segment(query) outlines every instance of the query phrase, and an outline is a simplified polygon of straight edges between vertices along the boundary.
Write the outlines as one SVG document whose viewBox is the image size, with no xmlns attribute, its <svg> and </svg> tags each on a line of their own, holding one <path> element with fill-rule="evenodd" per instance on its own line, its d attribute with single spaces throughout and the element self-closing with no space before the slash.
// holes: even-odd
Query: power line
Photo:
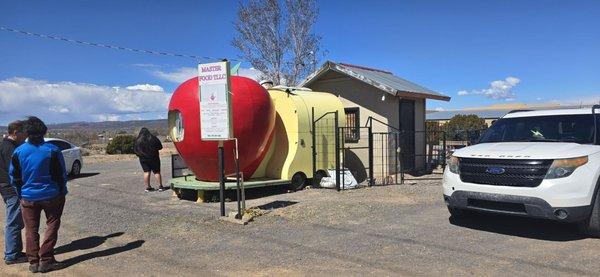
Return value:
<svg viewBox="0 0 600 277">
<path fill-rule="evenodd" d="M 108 44 L 98 43 L 73 39 L 52 35 L 43 34 L 20 30 L 3 26 L 0 26 L 0 30 L 10 32 L 41 38 L 49 39 L 67 42 L 82 45 L 105 48 L 120 50 L 139 53 L 144 54 L 150 54 L 157 55 L 178 57 L 187 58 L 198 60 L 211 60 L 209 61 L 223 60 L 223 58 L 218 58 L 206 56 L 202 56 L 183 54 L 174 53 L 157 51 L 125 47 Z M 229 59 L 227 60 L 242 62 L 242 60 L 234 59 Z"/>
</svg>

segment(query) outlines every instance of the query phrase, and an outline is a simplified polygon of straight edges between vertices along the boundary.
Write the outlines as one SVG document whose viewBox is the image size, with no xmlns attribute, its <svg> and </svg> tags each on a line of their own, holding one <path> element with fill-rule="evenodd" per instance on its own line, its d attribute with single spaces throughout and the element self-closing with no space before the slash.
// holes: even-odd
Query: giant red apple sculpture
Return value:
<svg viewBox="0 0 600 277">
<path fill-rule="evenodd" d="M 268 92 L 254 80 L 245 77 L 231 76 L 233 128 L 233 134 L 238 140 L 239 149 L 240 169 L 244 174 L 245 179 L 252 176 L 264 158 L 273 139 L 275 119 L 275 110 Z M 197 77 L 188 80 L 179 86 L 172 96 L 169 106 L 169 111 L 179 111 L 183 120 L 184 136 L 182 140 L 174 142 L 176 148 L 188 166 L 199 180 L 210 181 L 218 181 L 218 160 L 217 155 L 218 143 L 213 141 L 202 141 L 200 131 L 199 86 Z M 234 141 L 228 141 L 224 143 L 225 163 L 225 174 L 235 174 L 234 147 Z"/>
</svg>

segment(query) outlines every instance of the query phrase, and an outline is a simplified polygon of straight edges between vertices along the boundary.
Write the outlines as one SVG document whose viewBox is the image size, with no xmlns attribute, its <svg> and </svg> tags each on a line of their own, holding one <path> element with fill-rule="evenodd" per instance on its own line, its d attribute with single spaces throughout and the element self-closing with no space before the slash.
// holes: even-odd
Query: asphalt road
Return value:
<svg viewBox="0 0 600 277">
<path fill-rule="evenodd" d="M 144 193 L 140 166 L 135 160 L 85 165 L 82 177 L 71 181 L 56 256 L 71 266 L 51 274 L 75 276 L 120 275 L 142 275 L 153 276 L 175 274 L 185 276 L 210 275 L 366 275 L 453 275 L 516 276 L 597 275 L 600 270 L 600 240 L 581 237 L 573 226 L 537 220 L 484 215 L 461 221 L 450 220 L 442 200 L 439 174 L 418 181 L 410 180 L 407 185 L 369 188 L 340 192 L 318 188 L 288 194 L 283 188 L 250 192 L 249 206 L 265 205 L 278 207 L 245 226 L 218 221 L 219 203 L 200 204 L 175 198 L 169 191 Z M 0 275 L 28 275 L 26 264 L 8 266 L 1 264 Z M 169 178 L 170 168 L 165 158 L 162 169 Z M 228 209 L 233 209 L 236 203 L 228 203 Z"/>
</svg>

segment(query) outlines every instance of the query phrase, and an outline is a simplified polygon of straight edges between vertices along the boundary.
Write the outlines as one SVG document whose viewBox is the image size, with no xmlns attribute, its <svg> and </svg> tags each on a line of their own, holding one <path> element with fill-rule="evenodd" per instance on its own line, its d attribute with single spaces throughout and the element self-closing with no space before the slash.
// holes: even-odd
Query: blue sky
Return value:
<svg viewBox="0 0 600 277">
<path fill-rule="evenodd" d="M 515 102 L 540 103 L 555 101 L 569 103 L 596 101 L 600 96 L 600 1 L 422 1 L 319 1 L 320 14 L 314 30 L 322 38 L 322 47 L 328 51 L 324 59 L 386 69 L 402 77 L 453 97 L 451 102 L 429 101 L 427 107 L 449 109 Z M 54 122 L 89 120 L 153 118 L 165 117 L 164 103 L 181 80 L 192 73 L 197 61 L 189 59 L 148 55 L 75 45 L 59 41 L 47 40 L 0 31 L 0 114 L 0 124 L 4 124 L 11 117 L 27 114 L 42 114 Z M 0 1 L 0 25 L 33 32 L 58 35 L 70 38 L 129 47 L 215 57 L 236 58 L 240 53 L 229 44 L 234 34 L 232 22 L 236 19 L 237 1 Z M 16 91 L 31 98 L 18 99 Z M 52 98 L 61 99 L 55 106 Z M 45 100 L 35 99 L 41 95 Z M 96 94 L 108 99 L 99 99 Z"/>
</svg>

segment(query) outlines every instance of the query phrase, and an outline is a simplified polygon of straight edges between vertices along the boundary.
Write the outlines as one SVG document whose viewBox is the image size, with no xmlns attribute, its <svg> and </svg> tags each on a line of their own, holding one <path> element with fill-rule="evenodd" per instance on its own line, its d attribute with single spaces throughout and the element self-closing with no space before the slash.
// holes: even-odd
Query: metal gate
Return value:
<svg viewBox="0 0 600 277">
<path fill-rule="evenodd" d="M 398 146 L 399 133 L 397 129 L 385 123 L 370 117 L 365 127 L 338 127 L 341 138 L 343 138 L 339 151 L 342 158 L 341 164 L 341 172 L 337 171 L 343 185 L 345 183 L 343 171 L 349 171 L 359 184 L 367 186 L 401 184 L 403 178 L 401 169 L 400 154 Z M 392 130 L 389 132 L 374 132 L 373 124 L 379 124 L 385 129 Z"/>
<path fill-rule="evenodd" d="M 445 166 L 447 153 L 445 131 L 401 131 L 396 128 L 374 118 L 370 117 L 365 127 L 356 127 L 338 126 L 338 112 L 329 112 L 315 119 L 313 110 L 312 138 L 313 142 L 313 185 L 318 185 L 321 177 L 328 176 L 324 169 L 335 172 L 335 176 L 336 189 L 340 191 L 340 184 L 345 184 L 346 171 L 349 171 L 359 184 L 365 186 L 402 184 L 404 180 L 404 173 L 416 173 L 415 166 L 426 171 L 430 171 L 440 166 Z M 388 130 L 388 132 L 374 132 L 374 124 L 380 125 L 378 129 Z M 426 144 L 421 147 L 415 147 L 415 141 Z"/>
<path fill-rule="evenodd" d="M 446 143 L 446 133 L 443 131 L 403 131 L 398 135 L 400 159 L 403 165 L 401 171 L 405 173 L 417 174 L 430 173 L 434 170 L 440 167 L 443 168 L 445 167 L 448 149 Z M 413 140 L 425 144 L 415 150 L 416 149 L 406 149 L 408 146 L 402 143 Z M 415 147 L 413 145 L 409 147 Z"/>
<path fill-rule="evenodd" d="M 315 110 L 313 106 L 312 111 L 312 139 L 313 185 L 318 186 L 321 179 L 329 174 L 324 170 L 335 169 L 336 190 L 339 190 L 340 178 L 340 148 L 339 115 L 337 111 L 328 112 L 319 117 L 315 118 Z"/>
<path fill-rule="evenodd" d="M 373 174 L 373 146 L 372 131 L 371 127 L 340 127 L 339 130 L 341 138 L 343 138 L 339 151 L 341 156 L 342 171 L 349 171 L 359 184 L 368 185 L 372 185 L 371 181 Z M 342 184 L 345 184 L 345 172 L 337 172 L 342 176 L 340 177 Z"/>
<path fill-rule="evenodd" d="M 402 167 L 403 165 L 400 154 L 399 141 L 399 132 L 375 132 L 372 134 L 373 142 L 372 150 L 373 154 L 373 166 L 374 166 L 371 184 L 376 185 L 384 185 L 401 184 L 403 181 L 403 172 Z"/>
</svg>

